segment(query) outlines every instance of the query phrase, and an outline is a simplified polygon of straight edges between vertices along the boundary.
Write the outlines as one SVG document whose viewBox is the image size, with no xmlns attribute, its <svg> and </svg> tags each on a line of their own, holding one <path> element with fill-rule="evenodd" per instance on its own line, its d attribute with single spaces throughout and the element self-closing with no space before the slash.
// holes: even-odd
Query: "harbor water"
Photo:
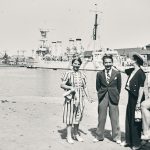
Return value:
<svg viewBox="0 0 150 150">
<path fill-rule="evenodd" d="M 1 84 L 0 92 L 0 96 L 29 96 L 56 97 L 61 97 L 63 93 L 63 91 L 60 87 L 61 79 L 62 74 L 66 71 L 65 70 L 61 70 L 43 69 L 29 69 L 22 67 L 1 67 L 0 70 L 0 86 Z M 95 90 L 95 76 L 96 72 L 85 72 L 88 74 L 88 78 L 90 78 L 90 83 L 89 83 L 91 91 L 94 92 Z"/>
<path fill-rule="evenodd" d="M 22 96 L 26 96 L 47 97 L 62 97 L 64 91 L 60 88 L 61 78 L 62 74 L 67 70 L 63 70 L 41 69 L 30 69 L 23 67 L 1 67 L 0 70 L 0 86 L 1 84 L 0 93 L 0 97 L 5 97 Z M 95 86 L 96 84 L 96 71 L 84 71 L 87 77 L 87 84 L 89 92 L 92 98 L 96 101 L 97 99 L 97 94 Z M 125 82 L 127 77 L 125 76 L 127 75 L 122 75 L 122 85 L 121 98 L 120 103 L 126 103 L 127 101 L 127 93 L 124 89 Z"/>
</svg>

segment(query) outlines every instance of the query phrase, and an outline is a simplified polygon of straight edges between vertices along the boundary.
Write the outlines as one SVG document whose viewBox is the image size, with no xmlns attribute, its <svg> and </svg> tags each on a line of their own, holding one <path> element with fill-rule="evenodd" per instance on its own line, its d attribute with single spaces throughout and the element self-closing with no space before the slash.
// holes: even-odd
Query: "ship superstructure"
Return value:
<svg viewBox="0 0 150 150">
<path fill-rule="evenodd" d="M 97 22 L 98 17 L 97 4 L 95 4 L 96 8 L 95 13 L 95 21 L 93 31 L 92 46 L 90 49 L 92 52 L 92 56 L 89 60 L 85 59 L 84 58 L 84 52 L 85 50 L 83 46 L 82 45 L 82 40 L 81 38 L 71 39 L 73 38 L 69 39 L 68 47 L 67 45 L 66 49 L 63 49 L 62 45 L 62 41 L 55 41 L 51 42 L 51 46 L 49 43 L 48 45 L 47 33 L 50 31 L 47 29 L 40 29 L 41 36 L 40 43 L 35 55 L 34 60 L 32 63 L 28 63 L 28 67 L 41 68 L 63 69 L 70 69 L 71 67 L 71 60 L 75 57 L 81 57 L 81 58 L 83 62 L 80 68 L 80 69 L 91 70 L 99 70 L 103 68 L 102 58 L 104 55 L 105 54 L 110 54 L 114 56 L 114 62 L 117 63 L 119 62 L 119 56 L 117 52 L 117 51 L 112 50 L 107 48 L 108 49 L 102 49 L 100 45 L 99 40 L 97 37 L 98 33 L 97 34 L 98 28 L 98 20 Z"/>
<path fill-rule="evenodd" d="M 49 46 L 47 40 L 48 42 L 47 37 L 47 33 L 50 31 L 47 29 L 40 29 L 41 37 L 40 41 L 40 45 L 38 49 L 36 50 L 36 54 L 39 55 L 43 57 L 47 54 L 49 54 Z"/>
</svg>

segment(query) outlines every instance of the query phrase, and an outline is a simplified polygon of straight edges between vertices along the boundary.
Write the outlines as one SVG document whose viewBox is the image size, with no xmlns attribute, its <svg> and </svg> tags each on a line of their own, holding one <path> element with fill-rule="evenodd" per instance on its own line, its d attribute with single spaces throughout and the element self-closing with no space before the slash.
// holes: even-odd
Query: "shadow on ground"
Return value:
<svg viewBox="0 0 150 150">
<path fill-rule="evenodd" d="M 141 150 L 150 150 L 150 141 L 148 142 L 149 141 L 145 141 L 140 149 Z M 112 141 L 111 130 L 105 130 L 104 135 L 104 137 L 110 140 L 111 141 Z M 96 135 L 96 128 L 92 128 L 88 130 L 92 133 L 90 134 L 95 137 Z M 123 132 L 121 132 L 121 140 L 124 141 L 125 139 L 125 133 Z"/>
<path fill-rule="evenodd" d="M 58 132 L 60 135 L 62 139 L 66 139 L 67 133 L 67 128 L 63 128 L 65 129 L 58 130 Z M 79 135 L 81 133 L 86 135 L 88 133 L 86 133 L 80 129 L 79 130 Z M 72 129 L 72 136 L 73 134 L 73 127 Z"/>
<path fill-rule="evenodd" d="M 148 142 L 149 141 L 145 141 L 140 150 L 150 150 L 150 141 Z"/>
<path fill-rule="evenodd" d="M 58 130 L 58 132 L 60 135 L 62 139 L 66 139 L 67 133 L 67 128 L 63 128 L 65 129 Z"/>
<path fill-rule="evenodd" d="M 104 137 L 110 140 L 111 141 L 112 141 L 111 130 L 105 130 L 104 135 Z M 96 128 L 92 128 L 88 130 L 92 133 L 90 134 L 95 137 L 96 135 Z M 123 132 L 121 132 L 121 140 L 124 141 L 125 137 L 125 133 Z"/>
<path fill-rule="evenodd" d="M 66 139 L 67 133 L 67 128 L 63 128 L 65 129 L 58 130 L 58 134 L 59 133 L 61 138 L 64 139 Z M 149 142 L 147 141 L 145 142 L 144 142 L 140 150 L 150 150 L 150 140 Z M 105 130 L 104 134 L 105 138 L 110 139 L 108 140 L 112 141 L 111 130 Z M 96 135 L 96 128 L 91 128 L 88 130 L 94 138 Z M 125 133 L 123 132 L 121 132 L 121 137 L 123 142 L 125 139 Z M 78 131 L 86 135 L 88 133 L 86 133 L 81 130 Z M 73 130 L 72 128 L 72 132 L 73 134 Z"/>
</svg>

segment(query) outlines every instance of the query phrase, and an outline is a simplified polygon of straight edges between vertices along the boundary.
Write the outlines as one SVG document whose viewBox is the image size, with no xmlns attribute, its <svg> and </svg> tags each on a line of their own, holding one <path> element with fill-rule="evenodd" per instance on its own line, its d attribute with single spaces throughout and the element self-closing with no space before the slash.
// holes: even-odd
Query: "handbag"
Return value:
<svg viewBox="0 0 150 150">
<path fill-rule="evenodd" d="M 135 116 L 134 119 L 135 117 L 135 122 L 140 122 L 142 119 L 141 110 L 140 106 L 139 108 L 136 108 L 135 111 Z"/>
<path fill-rule="evenodd" d="M 70 101 L 74 98 L 75 92 L 73 92 L 70 90 L 66 92 L 62 95 L 65 97 L 65 103 L 68 102 L 66 103 L 70 103 Z"/>
<path fill-rule="evenodd" d="M 62 95 L 65 97 L 65 103 L 69 103 L 71 101 L 72 97 L 71 90 L 70 90 L 66 92 Z"/>
</svg>

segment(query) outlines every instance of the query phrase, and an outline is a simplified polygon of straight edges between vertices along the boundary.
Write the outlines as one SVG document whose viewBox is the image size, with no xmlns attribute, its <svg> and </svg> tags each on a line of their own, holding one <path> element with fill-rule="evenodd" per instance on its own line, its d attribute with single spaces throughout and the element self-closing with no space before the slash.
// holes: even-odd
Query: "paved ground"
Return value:
<svg viewBox="0 0 150 150">
<path fill-rule="evenodd" d="M 106 150 L 121 150 L 125 149 L 128 150 L 131 148 L 125 148 L 111 141 L 110 129 L 111 129 L 109 117 L 107 120 L 106 125 L 105 139 L 103 142 L 93 143 L 92 141 L 95 131 L 97 123 L 97 102 L 91 103 L 86 102 L 86 108 L 83 120 L 80 127 L 82 136 L 86 142 L 81 143 L 76 141 L 72 146 L 66 142 L 66 130 L 65 126 L 62 122 L 62 110 L 63 100 L 62 98 L 42 97 L 10 97 L 6 98 L 2 97 L 0 100 L 0 150 L 61 150 L 85 150 L 83 149 L 90 150 L 95 150 L 99 149 Z M 125 105 L 120 104 L 120 123 L 122 134 L 122 139 L 124 139 L 124 134 L 125 112 Z M 149 147 L 147 146 L 145 150 Z"/>
</svg>

